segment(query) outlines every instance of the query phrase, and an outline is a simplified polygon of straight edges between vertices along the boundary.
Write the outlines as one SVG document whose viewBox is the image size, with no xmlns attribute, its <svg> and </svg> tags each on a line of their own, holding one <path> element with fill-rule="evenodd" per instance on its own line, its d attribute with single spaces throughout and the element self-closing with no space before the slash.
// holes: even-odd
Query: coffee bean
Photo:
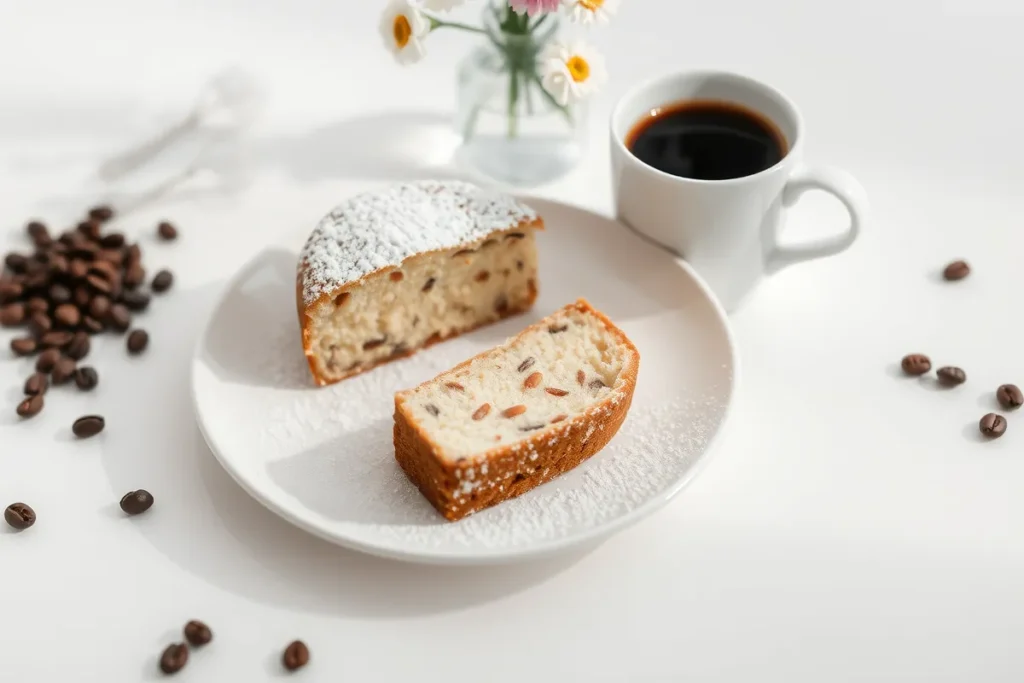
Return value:
<svg viewBox="0 0 1024 683">
<path fill-rule="evenodd" d="M 98 334 L 104 330 L 104 325 L 98 320 L 89 316 L 84 316 L 82 324 L 87 331 L 92 334 Z"/>
<path fill-rule="evenodd" d="M 89 218 L 102 222 L 109 221 L 114 215 L 114 209 L 108 205 L 99 205 L 90 209 L 88 213 Z"/>
<path fill-rule="evenodd" d="M 990 413 L 981 418 L 979 425 L 981 433 L 991 438 L 997 438 L 1001 436 L 1005 433 L 1007 424 L 1006 419 L 997 414 Z"/>
<path fill-rule="evenodd" d="M 901 364 L 902 369 L 906 374 L 916 376 L 922 375 L 928 372 L 931 368 L 931 362 L 929 358 L 922 354 L 910 354 L 903 358 Z"/>
<path fill-rule="evenodd" d="M 145 310 L 148 306 L 151 300 L 150 295 L 144 292 L 135 290 L 125 290 L 120 297 L 121 302 L 131 311 L 140 312 Z"/>
<path fill-rule="evenodd" d="M 184 628 L 184 634 L 187 641 L 194 646 L 201 646 L 209 643 L 212 639 L 212 633 L 209 627 L 201 621 L 193 620 L 187 623 Z"/>
<path fill-rule="evenodd" d="M 4 518 L 8 525 L 17 530 L 24 530 L 33 526 L 36 521 L 36 515 L 33 509 L 26 504 L 18 502 L 10 505 L 5 509 Z"/>
<path fill-rule="evenodd" d="M 37 371 L 46 374 L 51 373 L 61 356 L 59 349 L 51 348 L 42 352 L 38 358 L 35 366 Z"/>
<path fill-rule="evenodd" d="M 162 239 L 168 241 L 175 240 L 178 236 L 178 230 L 174 225 L 166 221 L 158 223 L 157 230 L 158 236 Z"/>
<path fill-rule="evenodd" d="M 45 374 L 36 372 L 26 380 L 24 387 L 24 393 L 29 396 L 40 395 L 45 394 L 49 386 L 49 380 Z"/>
<path fill-rule="evenodd" d="M 69 274 L 69 261 L 62 255 L 54 253 L 50 258 L 50 271 L 56 276 L 61 276 Z"/>
<path fill-rule="evenodd" d="M 80 390 L 87 391 L 91 391 L 97 386 L 99 381 L 98 374 L 94 368 L 90 366 L 83 366 L 75 370 L 74 377 L 75 384 Z"/>
<path fill-rule="evenodd" d="M 72 425 L 72 430 L 75 436 L 82 438 L 89 438 L 97 435 L 103 431 L 105 426 L 105 421 L 103 417 L 96 415 L 91 415 L 78 418 Z"/>
<path fill-rule="evenodd" d="M 0 283 L 0 304 L 6 304 L 17 300 L 24 294 L 24 288 L 19 282 L 13 281 L 4 281 Z"/>
<path fill-rule="evenodd" d="M 72 259 L 69 264 L 69 275 L 76 280 L 80 280 L 85 278 L 88 272 L 88 262 L 81 259 Z"/>
<path fill-rule="evenodd" d="M 134 289 L 140 285 L 145 281 L 146 274 L 144 269 L 136 262 L 130 262 L 130 263 L 124 274 L 123 281 L 124 286 L 130 289 Z"/>
<path fill-rule="evenodd" d="M 11 327 L 20 325 L 24 322 L 26 310 L 24 303 L 11 303 L 0 307 L 0 326 Z"/>
<path fill-rule="evenodd" d="M 100 275 L 94 274 L 86 275 L 86 282 L 96 291 L 106 295 L 111 295 L 114 290 L 112 283 Z"/>
<path fill-rule="evenodd" d="M 118 250 L 125 244 L 125 234 L 116 232 L 105 235 L 101 238 L 99 243 L 102 248 L 112 250 Z M 118 256 L 115 262 L 119 263 L 121 259 L 119 250 Z M 106 259 L 110 261 L 114 259 Z"/>
<path fill-rule="evenodd" d="M 77 230 L 91 240 L 96 240 L 100 237 L 102 226 L 100 221 L 91 219 L 78 223 Z"/>
<path fill-rule="evenodd" d="M 49 303 L 44 297 L 30 297 L 26 306 L 26 312 L 28 315 L 37 314 L 46 314 L 49 310 Z"/>
<path fill-rule="evenodd" d="M 161 293 L 167 291 L 173 285 L 173 274 L 168 270 L 160 270 L 155 276 L 151 284 L 151 287 L 154 292 Z"/>
<path fill-rule="evenodd" d="M 996 396 L 998 401 L 1003 408 L 1010 410 L 1018 408 L 1024 404 L 1024 394 L 1019 387 L 1013 384 L 1004 384 L 997 389 Z"/>
<path fill-rule="evenodd" d="M 126 331 L 129 327 L 131 323 L 131 316 L 127 308 L 121 303 L 111 305 L 107 318 L 108 324 L 114 329 L 120 332 Z"/>
<path fill-rule="evenodd" d="M 75 360 L 66 356 L 62 356 L 57 362 L 53 369 L 51 378 L 54 385 L 64 385 L 73 379 L 75 374 L 76 366 Z"/>
<path fill-rule="evenodd" d="M 98 320 L 102 320 L 106 318 L 111 308 L 111 300 L 107 297 L 103 295 L 97 295 L 90 301 L 88 308 L 88 314 L 92 317 Z"/>
<path fill-rule="evenodd" d="M 77 327 L 81 320 L 81 314 L 78 308 L 74 304 L 67 303 L 57 306 L 54 313 L 54 318 L 57 323 L 65 327 Z"/>
<path fill-rule="evenodd" d="M 89 335 L 84 332 L 80 331 L 75 333 L 71 343 L 66 347 L 65 352 L 69 357 L 75 360 L 80 360 L 87 356 L 90 350 L 91 346 Z"/>
<path fill-rule="evenodd" d="M 43 347 L 50 348 L 62 348 L 68 345 L 74 339 L 74 333 L 67 331 L 51 331 L 42 335 L 40 342 Z"/>
<path fill-rule="evenodd" d="M 289 644 L 285 650 L 282 658 L 284 667 L 289 671 L 294 671 L 304 666 L 309 662 L 310 656 L 308 648 L 302 641 L 296 640 Z"/>
<path fill-rule="evenodd" d="M 160 658 L 159 666 L 162 672 L 166 674 L 173 674 L 178 672 L 188 663 L 188 650 L 187 646 L 181 643 L 176 643 L 168 646 L 163 652 Z"/>
<path fill-rule="evenodd" d="M 145 513 L 154 505 L 154 497 L 147 491 L 143 489 L 127 493 L 123 496 L 120 502 L 120 507 L 126 514 L 134 516 Z"/>
<path fill-rule="evenodd" d="M 52 243 L 52 239 L 49 234 L 47 227 L 42 222 L 33 220 L 26 225 L 26 232 L 30 238 L 38 248 L 45 248 Z"/>
<path fill-rule="evenodd" d="M 964 260 L 958 260 L 947 265 L 943 273 L 944 278 L 948 281 L 957 281 L 966 277 L 970 272 L 970 267 Z"/>
<path fill-rule="evenodd" d="M 33 336 L 37 338 L 41 338 L 46 333 L 52 329 L 52 321 L 45 313 L 36 313 L 31 315 L 28 323 L 29 329 Z"/>
<path fill-rule="evenodd" d="M 17 415 L 23 418 L 30 418 L 39 414 L 42 410 L 44 406 L 43 396 L 40 393 L 26 398 L 19 404 L 16 410 Z"/>
<path fill-rule="evenodd" d="M 27 265 L 28 259 L 25 255 L 12 252 L 6 255 L 4 262 L 8 269 L 15 273 L 23 273 Z"/>
<path fill-rule="evenodd" d="M 72 302 L 81 309 L 87 308 L 93 296 L 93 294 L 88 287 L 84 285 L 77 286 L 73 293 Z"/>
<path fill-rule="evenodd" d="M 29 356 L 36 352 L 38 346 L 36 340 L 30 337 L 20 337 L 11 340 L 10 345 L 11 351 L 18 356 Z"/>
<path fill-rule="evenodd" d="M 130 332 L 127 341 L 127 348 L 130 354 L 138 354 L 142 352 L 147 348 L 149 341 L 149 335 L 145 330 L 139 329 L 135 329 Z"/>
<path fill-rule="evenodd" d="M 58 305 L 67 303 L 72 300 L 72 291 L 63 285 L 58 283 L 51 286 L 49 290 L 49 299 L 53 304 Z"/>
<path fill-rule="evenodd" d="M 966 381 L 966 374 L 961 368 L 957 367 L 948 366 L 940 368 L 937 372 L 938 379 L 944 384 L 951 386 L 959 385 Z"/>
</svg>

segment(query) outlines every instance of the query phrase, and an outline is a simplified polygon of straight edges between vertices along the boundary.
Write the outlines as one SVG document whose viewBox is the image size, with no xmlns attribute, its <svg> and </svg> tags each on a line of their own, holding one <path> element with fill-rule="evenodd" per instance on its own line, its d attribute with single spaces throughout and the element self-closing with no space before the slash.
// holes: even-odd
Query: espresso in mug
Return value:
<svg viewBox="0 0 1024 683">
<path fill-rule="evenodd" d="M 687 101 L 657 108 L 634 125 L 624 141 L 632 154 L 647 165 L 673 176 L 702 180 L 724 180 L 749 176 L 770 168 L 782 160 L 787 152 L 783 136 L 774 124 L 759 114 L 743 107 L 729 103 L 705 101 Z"/>
</svg>

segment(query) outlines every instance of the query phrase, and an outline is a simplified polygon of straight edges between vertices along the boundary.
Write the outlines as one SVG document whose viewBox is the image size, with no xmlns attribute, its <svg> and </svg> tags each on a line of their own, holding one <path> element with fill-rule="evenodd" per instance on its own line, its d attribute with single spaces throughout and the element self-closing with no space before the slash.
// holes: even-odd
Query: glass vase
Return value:
<svg viewBox="0 0 1024 683">
<path fill-rule="evenodd" d="M 458 109 L 456 125 L 461 141 L 459 156 L 463 164 L 497 181 L 516 186 L 534 186 L 557 179 L 575 167 L 586 153 L 585 108 L 582 103 L 561 107 L 542 86 L 537 57 L 559 31 L 559 17 L 552 13 L 528 20 L 526 33 L 511 31 L 506 16 L 507 2 L 490 2 L 484 13 L 484 41 L 462 61 L 458 70 Z"/>
</svg>

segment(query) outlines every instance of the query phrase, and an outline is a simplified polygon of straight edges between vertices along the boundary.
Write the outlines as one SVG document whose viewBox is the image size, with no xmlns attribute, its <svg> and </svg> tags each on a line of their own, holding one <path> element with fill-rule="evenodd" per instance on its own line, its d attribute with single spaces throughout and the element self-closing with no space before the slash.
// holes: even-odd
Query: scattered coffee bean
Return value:
<svg viewBox="0 0 1024 683">
<path fill-rule="evenodd" d="M 49 386 L 49 380 L 45 374 L 37 372 L 30 376 L 26 381 L 24 388 L 24 393 L 29 396 L 40 395 L 45 394 Z"/>
<path fill-rule="evenodd" d="M 161 239 L 168 241 L 175 240 L 178 236 L 178 230 L 174 225 L 166 221 L 158 223 L 157 229 L 158 235 Z"/>
<path fill-rule="evenodd" d="M 209 627 L 201 621 L 193 620 L 187 623 L 184 628 L 184 635 L 189 644 L 196 646 L 200 646 L 208 644 L 212 639 L 212 633 Z"/>
<path fill-rule="evenodd" d="M 60 351 L 52 348 L 44 351 L 39 355 L 35 366 L 37 371 L 46 374 L 52 372 L 60 358 Z"/>
<path fill-rule="evenodd" d="M 929 358 L 922 354 L 911 354 L 906 356 L 902 359 L 901 366 L 904 373 L 914 376 L 919 376 L 928 372 L 931 368 L 931 362 Z"/>
<path fill-rule="evenodd" d="M 178 672 L 188 663 L 188 650 L 187 646 L 181 643 L 176 643 L 168 646 L 163 652 L 160 658 L 159 666 L 161 671 L 166 674 L 173 674 Z"/>
<path fill-rule="evenodd" d="M 121 303 L 111 305 L 107 319 L 108 324 L 115 330 L 119 332 L 124 332 L 130 327 L 131 321 L 131 315 L 128 309 Z"/>
<path fill-rule="evenodd" d="M 119 250 L 125 243 L 125 236 L 121 233 L 110 233 L 100 238 L 100 246 L 107 250 Z M 101 258 L 118 264 L 121 260 L 120 251 L 101 254 Z"/>
<path fill-rule="evenodd" d="M 61 284 L 53 284 L 49 289 L 49 299 L 53 304 L 58 305 L 71 302 L 72 298 L 72 291 L 67 287 Z"/>
<path fill-rule="evenodd" d="M 937 372 L 938 379 L 944 384 L 951 386 L 960 385 L 966 381 L 966 374 L 961 368 L 957 367 L 948 366 L 940 368 Z"/>
<path fill-rule="evenodd" d="M 981 418 L 979 425 L 980 431 L 986 436 L 993 438 L 997 438 L 1005 434 L 1007 423 L 1004 417 L 994 413 L 990 413 Z"/>
<path fill-rule="evenodd" d="M 40 393 L 26 398 L 18 405 L 16 412 L 18 416 L 26 419 L 34 417 L 40 413 L 44 406 L 43 396 Z"/>
<path fill-rule="evenodd" d="M 16 301 L 24 294 L 24 288 L 19 282 L 11 281 L 0 281 L 0 304 L 5 304 Z"/>
<path fill-rule="evenodd" d="M 24 304 L 20 303 L 10 303 L 0 307 L 0 326 L 9 327 L 17 326 L 22 324 L 25 318 L 26 313 Z"/>
<path fill-rule="evenodd" d="M 129 333 L 127 341 L 127 348 L 130 354 L 137 354 L 141 353 L 147 348 L 149 341 L 149 335 L 145 330 L 139 329 L 135 329 Z"/>
<path fill-rule="evenodd" d="M 1003 408 L 1010 410 L 1018 408 L 1024 404 L 1024 394 L 1015 384 L 1004 384 L 997 389 L 996 396 L 998 401 Z"/>
<path fill-rule="evenodd" d="M 294 671 L 308 664 L 310 656 L 308 648 L 302 641 L 296 640 L 288 645 L 283 654 L 283 665 L 289 671 Z"/>
<path fill-rule="evenodd" d="M 27 267 L 28 259 L 25 255 L 12 252 L 6 255 L 4 261 L 5 266 L 14 273 L 23 273 Z"/>
<path fill-rule="evenodd" d="M 964 260 L 957 260 L 947 265 L 943 273 L 944 278 L 948 281 L 958 281 L 968 276 L 970 272 L 970 267 Z"/>
<path fill-rule="evenodd" d="M 126 514 L 134 516 L 144 513 L 150 509 L 154 503 L 154 498 L 148 491 L 141 489 L 136 491 L 132 491 L 124 495 L 120 502 L 120 507 Z"/>
<path fill-rule="evenodd" d="M 86 308 L 91 300 L 93 295 L 89 288 L 83 285 L 75 288 L 75 289 L 72 295 L 72 302 L 80 308 Z"/>
<path fill-rule="evenodd" d="M 72 328 L 77 327 L 81 320 L 81 314 L 78 308 L 74 305 L 70 303 L 58 305 L 54 313 L 54 318 L 57 323 L 65 327 Z"/>
<path fill-rule="evenodd" d="M 72 424 L 72 431 L 74 435 L 80 438 L 89 438 L 97 435 L 102 432 L 105 426 L 105 421 L 103 417 L 94 415 L 79 418 Z"/>
<path fill-rule="evenodd" d="M 75 360 L 80 360 L 87 356 L 90 350 L 91 346 L 89 335 L 84 332 L 80 331 L 76 332 L 70 344 L 66 347 L 65 352 L 67 356 Z"/>
<path fill-rule="evenodd" d="M 122 293 L 120 301 L 130 310 L 136 312 L 144 311 L 149 305 L 151 298 L 149 294 L 136 290 L 127 290 Z"/>
<path fill-rule="evenodd" d="M 98 240 L 101 234 L 102 226 L 101 221 L 90 219 L 79 223 L 77 229 L 90 240 Z"/>
<path fill-rule="evenodd" d="M 101 295 L 96 295 L 90 302 L 88 306 L 88 314 L 92 317 L 99 320 L 105 319 L 109 313 L 111 308 L 111 301 L 108 297 Z"/>
<path fill-rule="evenodd" d="M 98 320 L 89 316 L 85 316 L 83 319 L 82 324 L 86 331 L 92 334 L 98 334 L 104 330 L 104 325 Z"/>
<path fill-rule="evenodd" d="M 101 222 L 109 221 L 114 215 L 114 209 L 108 205 L 99 205 L 90 209 L 88 213 L 89 218 Z"/>
<path fill-rule="evenodd" d="M 10 347 L 13 353 L 18 356 L 28 356 L 36 352 L 38 346 L 34 338 L 28 337 L 20 337 L 11 340 Z"/>
<path fill-rule="evenodd" d="M 64 385 L 74 378 L 76 367 L 76 363 L 74 359 L 63 355 L 56 363 L 53 369 L 51 378 L 54 385 Z"/>
<path fill-rule="evenodd" d="M 83 366 L 75 370 L 74 377 L 74 381 L 77 387 L 83 391 L 92 391 L 98 384 L 99 380 L 97 371 L 92 366 Z"/>
<path fill-rule="evenodd" d="M 125 272 L 123 280 L 124 286 L 130 289 L 134 289 L 140 285 L 145 281 L 145 271 L 137 262 L 131 262 Z"/>
<path fill-rule="evenodd" d="M 151 284 L 151 287 L 154 292 L 161 293 L 167 291 L 173 285 L 173 274 L 168 270 L 160 270 L 155 276 Z"/>
<path fill-rule="evenodd" d="M 33 526 L 36 520 L 36 515 L 33 509 L 26 504 L 18 502 L 10 505 L 5 509 L 4 518 L 8 525 L 17 530 L 24 530 Z"/>
</svg>

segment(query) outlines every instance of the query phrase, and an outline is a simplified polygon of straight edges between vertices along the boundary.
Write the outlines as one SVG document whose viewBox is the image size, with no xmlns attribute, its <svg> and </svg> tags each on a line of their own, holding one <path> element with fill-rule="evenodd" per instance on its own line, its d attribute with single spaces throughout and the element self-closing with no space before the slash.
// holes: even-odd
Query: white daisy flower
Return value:
<svg viewBox="0 0 1024 683">
<path fill-rule="evenodd" d="M 380 26 L 381 38 L 400 64 L 409 64 L 419 61 L 426 54 L 423 40 L 430 30 L 430 20 L 422 13 L 419 3 L 415 0 L 389 0 L 381 19 Z"/>
<path fill-rule="evenodd" d="M 440 11 L 447 12 L 458 6 L 464 4 L 465 0 L 423 0 L 423 7 L 428 10 L 433 11 Z"/>
<path fill-rule="evenodd" d="M 603 57 L 592 47 L 584 43 L 575 43 L 568 45 L 553 42 L 542 53 L 538 61 L 539 73 L 543 87 L 563 107 L 587 97 L 602 86 L 607 76 Z"/>
<path fill-rule="evenodd" d="M 573 22 L 585 24 L 599 23 L 603 24 L 608 23 L 610 17 L 614 15 L 618 8 L 619 0 L 562 0 L 563 7 L 570 18 Z"/>
</svg>

